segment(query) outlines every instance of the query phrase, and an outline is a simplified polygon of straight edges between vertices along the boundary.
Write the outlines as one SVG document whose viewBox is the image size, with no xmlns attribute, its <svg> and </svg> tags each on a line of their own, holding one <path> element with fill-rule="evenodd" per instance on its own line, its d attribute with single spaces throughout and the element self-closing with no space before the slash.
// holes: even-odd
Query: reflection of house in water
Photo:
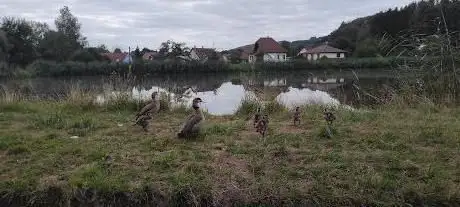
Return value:
<svg viewBox="0 0 460 207">
<path fill-rule="evenodd" d="M 262 85 L 271 87 L 286 86 L 287 84 L 287 83 L 286 79 L 276 79 L 274 80 L 270 80 L 264 81 L 264 84 Z"/>
<path fill-rule="evenodd" d="M 301 87 L 304 88 L 309 88 L 313 90 L 316 90 L 327 91 L 341 86 L 346 83 L 344 78 L 324 78 L 312 77 L 306 80 L 308 81 L 305 83 L 301 83 Z"/>
</svg>

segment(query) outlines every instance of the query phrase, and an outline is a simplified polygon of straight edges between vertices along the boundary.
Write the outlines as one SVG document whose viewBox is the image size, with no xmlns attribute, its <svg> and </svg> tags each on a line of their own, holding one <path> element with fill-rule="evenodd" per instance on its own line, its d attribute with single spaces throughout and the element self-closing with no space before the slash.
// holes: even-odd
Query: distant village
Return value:
<svg viewBox="0 0 460 207">
<path fill-rule="evenodd" d="M 271 37 L 260 37 L 254 44 L 248 45 L 225 51 L 219 52 L 213 48 L 195 47 L 191 48 L 188 56 L 183 55 L 176 57 L 182 61 L 193 61 L 206 62 L 210 60 L 217 60 L 225 62 L 236 59 L 238 63 L 274 62 L 285 62 L 290 60 L 295 57 L 287 57 L 288 52 L 287 49 L 282 47 L 282 45 Z M 331 46 L 327 42 L 314 47 L 306 47 L 302 48 L 295 58 L 302 58 L 310 61 L 314 61 L 325 58 L 332 59 L 346 58 L 348 52 Z M 133 53 L 123 52 L 114 52 L 112 53 L 102 53 L 101 55 L 113 62 L 118 62 L 128 64 L 133 61 Z M 145 52 L 142 56 L 143 61 L 152 61 L 158 59 L 161 54 L 157 51 L 153 51 L 151 52 Z"/>
</svg>

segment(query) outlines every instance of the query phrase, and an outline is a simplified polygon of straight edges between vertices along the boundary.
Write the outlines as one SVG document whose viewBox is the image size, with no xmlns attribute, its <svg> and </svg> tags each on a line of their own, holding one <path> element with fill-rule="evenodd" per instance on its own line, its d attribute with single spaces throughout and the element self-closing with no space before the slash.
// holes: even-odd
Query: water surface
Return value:
<svg viewBox="0 0 460 207">
<path fill-rule="evenodd" d="M 109 77 L 81 77 L 59 78 L 38 78 L 22 80 L 0 80 L 0 84 L 8 90 L 19 90 L 30 97 L 41 98 L 57 98 L 64 97 L 72 88 L 77 87 L 83 90 L 91 91 L 96 94 L 94 98 L 99 102 L 104 102 L 107 97 L 120 92 L 129 93 L 133 99 L 148 99 L 153 91 L 165 92 L 170 95 L 175 103 L 182 103 L 189 104 L 194 97 L 199 97 L 205 100 L 204 108 L 211 114 L 222 115 L 234 113 L 244 98 L 249 97 L 262 100 L 267 93 L 275 97 L 277 101 L 289 107 L 306 104 L 356 105 L 361 102 L 356 98 L 352 82 L 358 84 L 362 90 L 371 91 L 376 91 L 384 84 L 389 84 L 394 80 L 392 71 L 374 70 L 362 70 L 356 71 L 344 70 L 331 72 L 319 71 L 297 72 L 273 72 L 243 73 L 212 73 L 153 75 L 154 76 L 124 79 Z"/>
</svg>

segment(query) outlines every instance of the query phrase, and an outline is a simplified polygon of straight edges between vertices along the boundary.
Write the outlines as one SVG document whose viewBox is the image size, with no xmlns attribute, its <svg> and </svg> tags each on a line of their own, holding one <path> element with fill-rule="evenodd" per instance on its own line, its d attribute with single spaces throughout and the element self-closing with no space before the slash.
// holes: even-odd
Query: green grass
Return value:
<svg viewBox="0 0 460 207">
<path fill-rule="evenodd" d="M 165 202 L 171 205 L 227 205 L 233 203 L 244 205 L 265 205 L 274 206 L 285 205 L 356 206 L 362 204 L 376 206 L 389 206 L 410 204 L 414 206 L 426 205 L 431 206 L 458 205 L 460 196 L 460 131 L 460 108 L 383 106 L 368 112 L 339 109 L 336 113 L 338 118 L 333 127 L 334 137 L 324 137 L 325 123 L 322 118 L 321 108 L 313 106 L 303 107 L 301 125 L 297 127 L 292 127 L 289 112 L 270 113 L 269 135 L 263 140 L 253 129 L 251 120 L 246 120 L 254 106 L 247 102 L 238 115 L 221 117 L 207 115 L 205 128 L 199 138 L 192 140 L 179 140 L 174 137 L 188 112 L 183 110 L 163 111 L 151 121 L 150 132 L 146 133 L 139 127 L 131 126 L 135 107 L 98 106 L 78 107 L 71 102 L 33 102 L 17 101 L 0 103 L 0 203 L 10 200 L 13 206 L 51 206 L 66 203 L 70 198 L 90 199 L 76 195 L 76 191 L 90 192 L 94 189 L 100 202 L 108 204 L 129 205 L 151 205 L 155 202 Z M 279 106 L 267 102 L 266 111 L 278 110 Z M 104 159 L 109 154 L 114 162 L 106 163 Z"/>
</svg>

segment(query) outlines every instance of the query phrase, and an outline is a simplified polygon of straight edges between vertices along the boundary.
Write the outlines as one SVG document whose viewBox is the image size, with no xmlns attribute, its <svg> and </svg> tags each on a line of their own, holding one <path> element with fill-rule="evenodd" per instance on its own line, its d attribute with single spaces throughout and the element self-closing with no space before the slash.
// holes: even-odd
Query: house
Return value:
<svg viewBox="0 0 460 207">
<path fill-rule="evenodd" d="M 252 51 L 249 55 L 249 61 L 250 63 L 261 62 L 285 62 L 286 60 L 287 54 L 287 50 L 284 48 L 277 42 L 272 38 L 270 37 L 263 37 L 258 39 L 255 43 Z"/>
<path fill-rule="evenodd" d="M 302 56 L 303 57 L 308 59 L 306 60 L 312 60 L 312 61 L 320 59 L 324 57 L 329 58 L 337 59 L 338 58 L 345 58 L 346 56 L 347 51 L 336 48 L 329 46 L 327 42 L 324 44 L 316 47 L 304 48 L 298 53 L 298 56 Z"/>
<path fill-rule="evenodd" d="M 119 62 L 127 64 L 134 62 L 132 57 L 127 54 L 129 53 L 124 52 L 122 53 L 102 53 L 101 56 L 103 56 L 107 58 L 112 62 L 121 63 Z"/>
<path fill-rule="evenodd" d="M 254 44 L 249 45 L 243 46 L 237 49 L 240 51 L 239 59 L 244 63 L 248 63 L 249 61 L 249 56 L 252 52 L 254 47 Z"/>
<path fill-rule="evenodd" d="M 157 57 L 159 53 L 155 51 L 151 52 L 146 52 L 142 57 L 143 60 L 146 61 L 152 60 L 156 57 Z"/>
<path fill-rule="evenodd" d="M 190 57 L 192 60 L 205 62 L 208 60 L 217 60 L 221 57 L 220 56 L 214 49 L 210 48 L 197 48 L 195 47 L 191 49 L 190 53 Z"/>
</svg>

